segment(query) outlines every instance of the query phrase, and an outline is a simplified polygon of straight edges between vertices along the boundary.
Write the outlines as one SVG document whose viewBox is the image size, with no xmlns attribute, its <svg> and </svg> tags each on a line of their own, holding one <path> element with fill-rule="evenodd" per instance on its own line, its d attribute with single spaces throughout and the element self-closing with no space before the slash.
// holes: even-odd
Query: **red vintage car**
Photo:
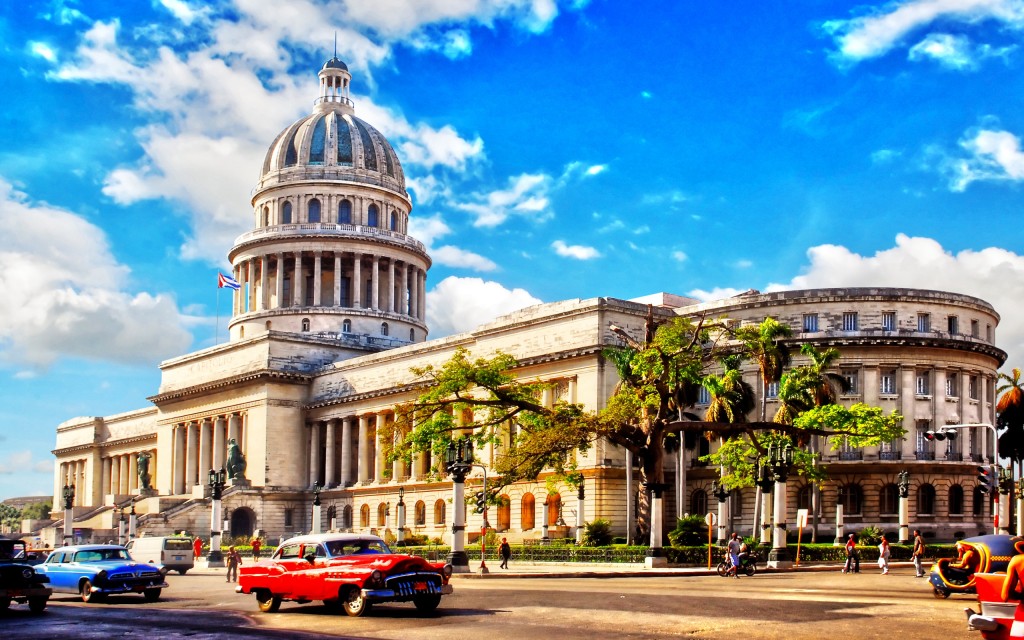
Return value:
<svg viewBox="0 0 1024 640">
<path fill-rule="evenodd" d="M 412 602 L 420 612 L 431 612 L 438 606 L 442 596 L 454 592 L 448 583 L 452 572 L 451 564 L 431 563 L 419 557 L 393 553 L 380 538 L 370 535 L 333 533 L 294 537 L 283 542 L 269 559 L 240 567 L 238 593 L 255 594 L 260 610 L 266 612 L 277 611 L 282 601 L 308 602 L 321 600 L 329 608 L 341 608 L 350 616 L 363 616 L 377 602 Z"/>
</svg>

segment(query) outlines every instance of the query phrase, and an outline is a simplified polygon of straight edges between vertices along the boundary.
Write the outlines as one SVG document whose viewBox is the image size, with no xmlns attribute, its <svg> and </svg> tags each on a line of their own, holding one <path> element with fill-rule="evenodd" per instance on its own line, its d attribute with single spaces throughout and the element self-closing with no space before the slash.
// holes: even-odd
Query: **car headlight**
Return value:
<svg viewBox="0 0 1024 640">
<path fill-rule="evenodd" d="M 382 586 L 384 583 L 384 574 L 379 570 L 374 570 L 371 574 L 368 582 L 375 586 Z"/>
<path fill-rule="evenodd" d="M 22 575 L 25 580 L 31 580 L 34 574 L 34 569 L 27 567 L 22 570 Z"/>
<path fill-rule="evenodd" d="M 106 570 L 101 570 L 100 572 L 96 574 L 95 579 L 97 581 L 101 581 L 106 580 L 107 576 L 107 574 Z"/>
<path fill-rule="evenodd" d="M 450 564 L 445 564 L 442 570 L 443 575 L 446 580 L 450 578 L 453 572 L 453 566 Z"/>
</svg>

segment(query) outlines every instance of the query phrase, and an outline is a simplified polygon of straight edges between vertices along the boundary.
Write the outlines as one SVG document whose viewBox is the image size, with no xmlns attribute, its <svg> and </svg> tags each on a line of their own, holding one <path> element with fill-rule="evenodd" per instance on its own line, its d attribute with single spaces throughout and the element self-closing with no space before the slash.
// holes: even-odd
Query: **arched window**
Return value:
<svg viewBox="0 0 1024 640">
<path fill-rule="evenodd" d="M 389 334 L 389 327 L 387 322 L 383 322 L 381 325 L 381 329 L 380 329 L 382 337 L 383 336 L 388 336 Z"/>
<path fill-rule="evenodd" d="M 292 224 L 292 205 L 290 201 L 285 201 L 282 206 L 281 220 L 281 224 Z"/>
<path fill-rule="evenodd" d="M 549 493 L 547 499 L 546 519 L 548 526 L 557 526 L 561 513 L 561 496 L 557 493 Z"/>
<path fill-rule="evenodd" d="M 269 332 L 271 329 L 272 324 L 269 320 L 265 322 L 265 329 Z"/>
<path fill-rule="evenodd" d="M 398 213 L 394 210 L 390 215 L 390 230 L 397 231 L 398 225 Z"/>
<path fill-rule="evenodd" d="M 368 504 L 362 504 L 360 511 L 360 526 L 367 529 L 370 525 L 370 508 Z"/>
<path fill-rule="evenodd" d="M 340 202 L 338 208 L 338 223 L 345 224 L 352 224 L 352 203 L 346 199 Z"/>
<path fill-rule="evenodd" d="M 531 530 L 535 528 L 535 518 L 536 514 L 535 499 L 531 493 L 526 493 L 521 500 L 521 531 Z"/>
<path fill-rule="evenodd" d="M 416 502 L 414 512 L 414 520 L 415 526 L 425 526 L 426 522 L 426 509 L 425 504 L 422 500 Z"/>
<path fill-rule="evenodd" d="M 310 321 L 307 317 L 306 318 L 302 319 L 301 327 L 302 325 L 301 331 L 306 332 L 310 331 Z"/>
<path fill-rule="evenodd" d="M 351 505 L 346 505 L 343 510 L 342 521 L 342 528 L 347 529 L 352 529 L 352 516 L 353 514 Z"/>
<path fill-rule="evenodd" d="M 511 502 L 509 496 L 506 494 L 502 494 L 498 499 L 497 516 L 497 532 L 504 532 L 510 530 L 511 514 Z"/>
<path fill-rule="evenodd" d="M 696 489 L 691 493 L 690 502 L 690 513 L 694 515 L 701 515 L 708 512 L 707 505 L 707 493 L 702 489 Z"/>
<path fill-rule="evenodd" d="M 434 525 L 444 526 L 446 519 L 446 505 L 444 499 L 439 499 L 435 502 L 434 509 Z"/>
<path fill-rule="evenodd" d="M 367 226 L 373 227 L 377 227 L 379 224 L 379 210 L 376 204 L 370 204 L 368 208 L 368 213 Z"/>
<path fill-rule="evenodd" d="M 973 515 L 980 517 L 985 515 L 985 506 L 989 496 L 984 492 L 980 486 L 975 486 L 973 492 L 973 498 L 972 503 Z"/>
<path fill-rule="evenodd" d="M 245 336 L 245 328 L 246 327 L 242 326 L 239 331 L 239 336 L 240 338 L 244 338 Z"/>
<path fill-rule="evenodd" d="M 321 204 L 319 200 L 314 198 L 308 202 L 308 214 L 307 218 L 309 223 L 317 223 L 321 221 Z"/>
<path fill-rule="evenodd" d="M 880 491 L 879 502 L 879 510 L 880 514 L 898 514 L 899 494 L 897 484 L 890 483 L 883 486 Z"/>
<path fill-rule="evenodd" d="M 388 506 L 386 503 L 379 503 L 377 510 L 377 527 L 383 527 L 387 526 L 387 522 Z"/>
<path fill-rule="evenodd" d="M 409 338 L 410 342 L 416 341 L 415 340 L 415 329 L 410 328 L 409 334 Z"/>
<path fill-rule="evenodd" d="M 262 210 L 261 221 L 261 226 L 269 226 L 270 214 L 269 206 L 264 206 Z"/>
<path fill-rule="evenodd" d="M 863 491 L 860 485 L 852 483 L 845 485 L 842 489 L 842 502 L 845 515 L 858 515 L 862 513 L 863 497 Z"/>
<path fill-rule="evenodd" d="M 731 492 L 730 497 L 731 497 L 730 504 L 730 512 L 733 518 L 740 518 L 743 514 L 743 499 L 741 490 L 736 489 Z"/>
<path fill-rule="evenodd" d="M 809 484 L 805 484 L 798 489 L 797 496 L 797 509 L 810 509 L 812 500 L 813 489 L 813 485 Z"/>
<path fill-rule="evenodd" d="M 917 513 L 920 515 L 930 515 L 935 513 L 935 501 L 936 493 L 934 487 L 930 484 L 925 483 L 918 487 L 917 504 Z"/>
<path fill-rule="evenodd" d="M 351 320 L 345 319 L 342 323 L 342 333 L 351 333 L 352 327 Z"/>
<path fill-rule="evenodd" d="M 948 511 L 950 515 L 962 515 L 964 510 L 964 492 L 962 486 L 956 484 L 949 487 L 948 504 Z"/>
</svg>

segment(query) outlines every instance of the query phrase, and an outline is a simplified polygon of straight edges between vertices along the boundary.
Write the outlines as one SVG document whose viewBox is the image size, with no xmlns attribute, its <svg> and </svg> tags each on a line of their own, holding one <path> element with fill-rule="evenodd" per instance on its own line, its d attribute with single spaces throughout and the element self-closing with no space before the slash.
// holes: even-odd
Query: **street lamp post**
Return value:
<svg viewBox="0 0 1024 640">
<path fill-rule="evenodd" d="M 322 504 L 320 496 L 322 487 L 317 480 L 314 484 L 313 491 L 314 497 L 312 505 L 311 524 L 311 534 L 317 534 L 321 533 L 321 506 Z"/>
<path fill-rule="evenodd" d="M 404 487 L 399 487 L 398 492 L 398 496 L 396 520 L 396 525 L 397 531 L 396 538 L 398 543 L 400 544 L 404 543 L 405 532 L 404 532 L 406 516 L 406 506 L 404 502 Z"/>
<path fill-rule="evenodd" d="M 759 543 L 763 546 L 768 546 L 771 542 L 771 525 L 770 518 L 772 491 L 775 481 L 770 467 L 763 461 L 759 461 L 757 470 L 758 478 L 755 484 L 760 488 L 760 492 L 761 506 L 760 510 L 762 522 L 757 523 L 759 531 Z"/>
<path fill-rule="evenodd" d="M 469 573 L 468 557 L 465 551 L 465 477 L 472 470 L 473 456 L 473 447 L 468 438 L 463 437 L 456 441 L 450 442 L 446 451 L 446 471 L 452 476 L 453 486 L 453 515 L 451 552 L 446 560 L 451 565 L 454 573 Z"/>
<path fill-rule="evenodd" d="M 650 492 L 650 543 L 645 560 L 645 565 L 649 568 L 661 567 L 666 566 L 668 561 L 663 548 L 663 518 L 664 514 L 663 505 L 664 492 L 670 485 L 663 483 L 652 483 L 647 483 L 646 487 Z"/>
<path fill-rule="evenodd" d="M 117 545 L 125 545 L 125 528 L 124 507 L 122 506 L 116 509 L 117 515 Z"/>
<path fill-rule="evenodd" d="M 62 495 L 64 511 L 63 538 L 63 544 L 66 546 L 71 544 L 73 539 L 73 507 L 75 495 L 75 487 L 72 483 L 71 485 L 64 485 L 62 489 Z"/>
<path fill-rule="evenodd" d="M 902 470 L 898 475 L 899 509 L 899 540 L 900 544 L 905 544 L 909 542 L 909 497 L 910 475 L 906 470 Z"/>
<path fill-rule="evenodd" d="M 227 477 L 226 469 L 222 468 L 218 470 L 210 469 L 208 475 L 208 482 L 211 498 L 211 515 L 210 548 L 207 561 L 209 567 L 224 567 L 224 562 L 221 550 L 222 522 L 222 507 L 221 500 Z"/>
<path fill-rule="evenodd" d="M 579 546 L 583 543 L 584 533 L 584 517 L 585 495 L 585 487 L 581 479 L 578 489 L 576 521 L 576 542 Z"/>
<path fill-rule="evenodd" d="M 727 542 L 726 520 L 727 514 L 727 509 L 726 505 L 729 495 L 728 490 L 722 485 L 720 480 L 713 481 L 710 494 L 718 500 L 718 521 L 717 532 L 718 534 L 716 544 L 723 545 Z"/>
<path fill-rule="evenodd" d="M 788 568 L 793 564 L 788 555 L 787 542 L 787 514 L 786 487 L 789 470 L 793 461 L 793 450 L 792 445 L 787 443 L 786 445 L 776 444 L 769 447 L 769 461 L 775 482 L 774 503 L 774 524 L 773 547 L 769 555 L 768 566 L 774 568 Z"/>
</svg>

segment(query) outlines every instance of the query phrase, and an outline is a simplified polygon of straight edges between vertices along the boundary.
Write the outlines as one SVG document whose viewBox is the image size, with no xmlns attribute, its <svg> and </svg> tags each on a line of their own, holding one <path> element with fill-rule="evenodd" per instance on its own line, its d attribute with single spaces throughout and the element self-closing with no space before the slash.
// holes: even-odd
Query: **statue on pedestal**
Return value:
<svg viewBox="0 0 1024 640">
<path fill-rule="evenodd" d="M 150 460 L 152 456 L 149 452 L 142 451 L 137 455 L 137 469 L 139 484 L 139 488 L 143 490 L 148 490 L 152 488 L 151 483 L 151 475 L 149 471 Z"/>
<path fill-rule="evenodd" d="M 236 481 L 245 480 L 246 459 L 236 440 L 233 438 L 228 441 L 227 452 L 226 470 L 230 479 Z"/>
</svg>

